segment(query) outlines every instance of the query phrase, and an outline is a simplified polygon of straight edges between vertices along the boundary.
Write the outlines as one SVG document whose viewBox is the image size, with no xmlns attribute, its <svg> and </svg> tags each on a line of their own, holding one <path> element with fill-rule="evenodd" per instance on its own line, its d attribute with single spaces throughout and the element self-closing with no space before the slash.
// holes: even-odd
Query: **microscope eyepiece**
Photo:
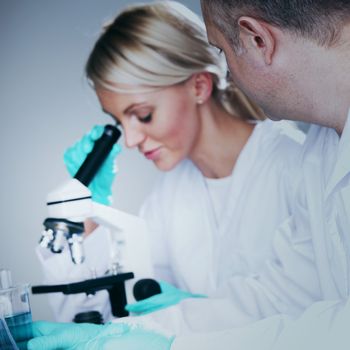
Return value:
<svg viewBox="0 0 350 350">
<path fill-rule="evenodd" d="M 102 135 L 99 139 L 95 141 L 95 144 L 92 150 L 88 155 L 74 177 L 76 179 L 82 183 L 83 185 L 88 186 L 95 175 L 115 144 L 121 136 L 121 132 L 116 126 L 110 125 L 105 125 L 104 131 Z"/>
</svg>

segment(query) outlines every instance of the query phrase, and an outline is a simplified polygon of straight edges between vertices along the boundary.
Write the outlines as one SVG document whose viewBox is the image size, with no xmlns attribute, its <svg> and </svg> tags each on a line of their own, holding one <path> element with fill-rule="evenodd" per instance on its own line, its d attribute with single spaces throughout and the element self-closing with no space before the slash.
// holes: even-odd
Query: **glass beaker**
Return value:
<svg viewBox="0 0 350 350">
<path fill-rule="evenodd" d="M 27 349 L 27 343 L 32 337 L 32 319 L 29 298 L 29 285 L 25 284 L 2 289 L 0 289 L 0 315 L 2 315 L 6 322 L 11 334 L 20 350 Z"/>
</svg>

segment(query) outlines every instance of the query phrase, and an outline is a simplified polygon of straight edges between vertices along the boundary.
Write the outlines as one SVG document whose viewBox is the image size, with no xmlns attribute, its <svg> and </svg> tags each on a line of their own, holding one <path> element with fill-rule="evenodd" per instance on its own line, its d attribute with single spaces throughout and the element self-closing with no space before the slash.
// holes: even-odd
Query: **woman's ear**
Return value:
<svg viewBox="0 0 350 350">
<path fill-rule="evenodd" d="M 271 65 L 272 61 L 275 50 L 276 44 L 276 36 L 274 31 L 274 27 L 267 23 L 261 20 L 246 16 L 241 16 L 238 21 L 240 32 L 240 40 L 246 52 L 250 52 L 250 55 L 256 59 L 261 60 L 261 63 L 265 63 L 267 65 Z"/>
<path fill-rule="evenodd" d="M 202 104 L 207 101 L 210 97 L 212 93 L 213 89 L 213 79 L 212 75 L 208 72 L 203 72 L 199 73 L 194 73 L 191 79 L 193 82 L 194 94 L 196 101 L 197 104 Z"/>
</svg>

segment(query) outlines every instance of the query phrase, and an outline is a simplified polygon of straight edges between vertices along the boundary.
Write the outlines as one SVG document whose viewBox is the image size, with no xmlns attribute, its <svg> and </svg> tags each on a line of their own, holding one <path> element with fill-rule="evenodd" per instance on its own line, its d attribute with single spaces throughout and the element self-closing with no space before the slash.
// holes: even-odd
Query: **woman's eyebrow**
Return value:
<svg viewBox="0 0 350 350">
<path fill-rule="evenodd" d="M 123 112 L 123 114 L 127 114 L 133 109 L 137 107 L 139 107 L 146 104 L 146 102 L 141 102 L 139 103 L 134 103 L 127 107 Z"/>
</svg>

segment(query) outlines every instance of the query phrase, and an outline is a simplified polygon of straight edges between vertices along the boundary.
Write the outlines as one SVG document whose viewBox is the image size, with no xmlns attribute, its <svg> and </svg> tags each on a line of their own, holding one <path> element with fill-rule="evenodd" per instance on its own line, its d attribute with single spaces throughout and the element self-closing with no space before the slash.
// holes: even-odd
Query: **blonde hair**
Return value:
<svg viewBox="0 0 350 350">
<path fill-rule="evenodd" d="M 227 68 L 225 59 L 208 43 L 204 24 L 199 17 L 183 5 L 174 1 L 163 1 L 150 4 L 133 5 L 127 8 L 117 16 L 114 20 L 103 27 L 103 32 L 94 47 L 86 64 L 86 75 L 95 88 L 100 87 L 116 92 L 129 93 L 148 91 L 184 82 L 196 73 L 209 72 L 213 78 L 213 98 L 230 113 L 245 119 L 263 119 L 263 112 L 240 91 L 226 80 Z M 131 90 L 122 86 L 134 86 Z"/>
</svg>

